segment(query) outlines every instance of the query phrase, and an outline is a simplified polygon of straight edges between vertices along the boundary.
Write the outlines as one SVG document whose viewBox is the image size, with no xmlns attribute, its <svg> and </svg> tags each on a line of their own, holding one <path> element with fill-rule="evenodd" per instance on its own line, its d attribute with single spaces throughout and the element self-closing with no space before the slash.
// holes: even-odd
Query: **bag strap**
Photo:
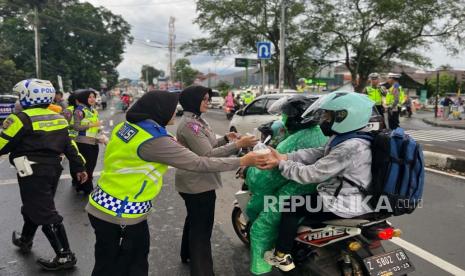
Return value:
<svg viewBox="0 0 465 276">
<path fill-rule="evenodd" d="M 329 147 L 332 148 L 350 139 L 357 138 L 363 139 L 371 142 L 375 139 L 374 138 L 372 133 L 362 132 L 350 132 L 344 134 L 338 135 L 330 142 Z"/>
<path fill-rule="evenodd" d="M 365 196 L 369 195 L 369 193 L 367 189 L 366 189 L 362 186 L 347 178 L 342 176 L 339 176 L 336 178 L 340 180 L 340 184 L 336 190 L 333 196 L 337 198 L 342 189 L 344 182 L 344 181 L 355 187 L 359 189 L 359 191 L 363 193 Z"/>
</svg>

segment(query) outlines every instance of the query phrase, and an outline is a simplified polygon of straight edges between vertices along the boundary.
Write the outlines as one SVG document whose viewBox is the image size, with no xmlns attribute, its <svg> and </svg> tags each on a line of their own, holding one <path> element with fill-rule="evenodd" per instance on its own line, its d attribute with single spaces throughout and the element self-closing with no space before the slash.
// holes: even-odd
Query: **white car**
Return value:
<svg viewBox="0 0 465 276">
<path fill-rule="evenodd" d="M 219 91 L 217 90 L 212 90 L 212 95 L 210 104 L 209 104 L 211 108 L 222 108 L 224 104 L 224 100 Z"/>
<path fill-rule="evenodd" d="M 263 95 L 259 97 L 242 109 L 237 112 L 236 113 L 231 120 L 229 130 L 235 132 L 243 134 L 248 134 L 246 133 L 255 134 L 253 130 L 257 128 L 261 125 L 276 120 L 280 118 L 280 116 L 270 114 L 268 111 L 269 107 L 275 102 L 282 97 L 286 96 L 290 96 L 294 94 L 269 94 L 267 95 Z"/>
</svg>

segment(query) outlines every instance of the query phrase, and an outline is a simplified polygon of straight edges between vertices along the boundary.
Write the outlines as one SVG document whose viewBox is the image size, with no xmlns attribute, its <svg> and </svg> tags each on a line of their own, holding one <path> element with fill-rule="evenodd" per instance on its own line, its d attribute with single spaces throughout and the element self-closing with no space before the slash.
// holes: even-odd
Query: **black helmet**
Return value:
<svg viewBox="0 0 465 276">
<path fill-rule="evenodd" d="M 310 127 L 316 124 L 315 122 L 308 122 L 302 123 L 302 115 L 312 103 L 316 101 L 316 98 L 311 97 L 302 95 L 295 95 L 293 96 L 286 97 L 277 101 L 270 107 L 268 111 L 273 114 L 283 114 L 283 121 L 287 130 L 293 132 Z"/>
</svg>

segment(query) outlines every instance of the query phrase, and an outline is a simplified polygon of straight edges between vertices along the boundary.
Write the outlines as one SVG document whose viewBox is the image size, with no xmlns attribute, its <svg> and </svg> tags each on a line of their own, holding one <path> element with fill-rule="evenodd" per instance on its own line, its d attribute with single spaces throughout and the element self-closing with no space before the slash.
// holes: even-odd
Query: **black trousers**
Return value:
<svg viewBox="0 0 465 276">
<path fill-rule="evenodd" d="M 304 206 L 296 207 L 295 212 L 284 212 L 283 211 L 279 228 L 279 232 L 276 246 L 276 250 L 283 253 L 287 254 L 291 253 L 298 228 L 300 220 L 304 217 L 308 216 L 312 218 L 312 220 L 318 221 L 322 221 L 334 219 L 339 219 L 340 217 L 328 211 L 324 212 L 323 211 L 317 212 L 309 212 L 306 207 L 307 203 Z M 319 193 L 313 193 L 305 197 L 305 202 L 310 201 L 310 205 L 312 209 L 316 209 L 318 205 L 318 201 Z M 297 202 L 291 199 L 290 198 L 288 202 Z"/>
<path fill-rule="evenodd" d="M 75 175 L 72 176 L 75 185 L 77 190 L 81 190 L 86 193 L 90 193 L 93 189 L 93 173 L 96 166 L 97 161 L 99 152 L 99 145 L 93 145 L 82 143 L 76 143 L 78 147 L 80 153 L 82 154 L 86 161 L 86 171 L 88 175 L 88 179 L 85 183 L 81 184 L 77 183 L 77 180 Z"/>
<path fill-rule="evenodd" d="M 393 130 L 399 127 L 400 123 L 399 122 L 399 109 L 397 108 L 393 108 L 388 114 L 389 128 Z"/>
<path fill-rule="evenodd" d="M 181 248 L 181 259 L 190 259 L 190 276 L 210 276 L 214 275 L 213 268 L 213 263 L 211 249 L 211 237 L 214 221 L 216 195 L 215 190 L 194 194 L 179 193 L 184 200 L 187 210 L 187 214 L 184 227 Z"/>
<path fill-rule="evenodd" d="M 44 165 L 33 165 L 33 175 L 25 177 L 18 177 L 19 186 L 22 203 L 21 212 L 24 218 L 25 224 L 34 225 L 43 225 L 59 223 L 63 221 L 63 218 L 59 214 L 55 207 L 54 198 L 62 170 L 61 165 Z"/>
<path fill-rule="evenodd" d="M 376 108 L 378 112 L 383 118 L 383 123 L 384 121 L 384 109 L 383 105 L 376 105 Z"/>
<path fill-rule="evenodd" d="M 96 238 L 95 249 L 95 264 L 93 269 L 92 276 L 144 276 L 148 275 L 148 257 L 150 246 L 150 235 L 148 225 L 146 220 L 134 225 L 128 225 L 123 228 L 119 225 L 110 223 L 99 219 L 89 214 L 89 219 L 95 233 Z"/>
</svg>

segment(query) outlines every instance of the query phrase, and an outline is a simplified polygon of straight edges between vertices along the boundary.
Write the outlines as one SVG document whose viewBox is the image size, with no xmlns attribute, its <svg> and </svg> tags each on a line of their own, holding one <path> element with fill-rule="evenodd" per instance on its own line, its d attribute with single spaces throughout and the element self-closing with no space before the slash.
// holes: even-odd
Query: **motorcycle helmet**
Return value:
<svg viewBox="0 0 465 276">
<path fill-rule="evenodd" d="M 55 90 L 51 82 L 47 80 L 33 79 L 29 79 L 18 82 L 13 88 L 13 92 L 18 93 L 19 97 L 19 102 L 22 107 L 25 108 L 36 106 L 46 106 L 52 103 L 55 96 Z"/>
<path fill-rule="evenodd" d="M 302 115 L 313 102 L 315 102 L 316 98 L 306 96 L 302 95 L 296 95 L 294 96 L 290 96 L 284 97 L 280 99 L 271 105 L 268 111 L 269 113 L 277 115 L 282 115 L 283 122 L 285 126 L 288 131 L 293 132 L 310 127 L 316 124 L 316 123 L 312 121 L 302 122 Z"/>
<path fill-rule="evenodd" d="M 304 118 L 302 122 L 314 122 L 319 124 L 323 132 L 326 136 L 330 136 L 334 134 L 342 134 L 362 129 L 366 127 L 370 120 L 372 113 L 374 102 L 365 95 L 352 92 L 334 92 L 321 97 L 306 110 L 302 116 Z"/>
</svg>

